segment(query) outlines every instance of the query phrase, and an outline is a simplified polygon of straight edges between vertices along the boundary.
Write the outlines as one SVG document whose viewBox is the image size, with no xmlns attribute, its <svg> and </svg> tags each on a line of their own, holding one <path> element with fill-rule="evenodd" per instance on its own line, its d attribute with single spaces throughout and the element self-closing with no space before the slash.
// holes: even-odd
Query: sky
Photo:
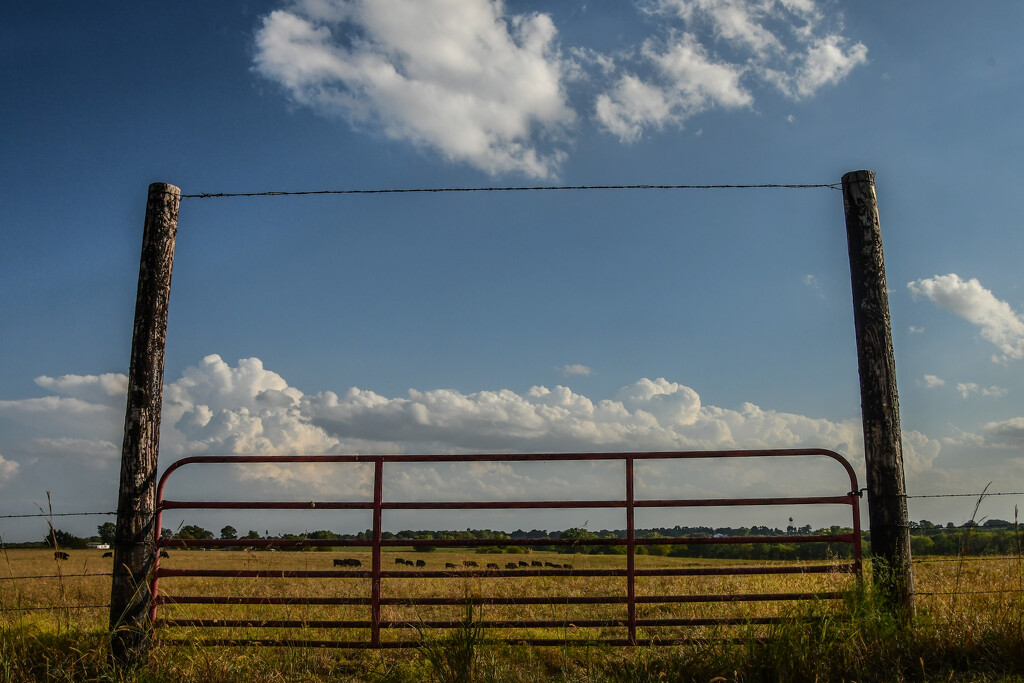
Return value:
<svg viewBox="0 0 1024 683">
<path fill-rule="evenodd" d="M 11 542 L 42 537 L 47 522 L 15 515 L 115 510 L 142 227 L 148 183 L 171 182 L 185 193 L 615 185 L 834 184 L 849 170 L 875 170 L 899 386 L 906 478 L 909 495 L 1003 493 L 982 500 L 977 519 L 1013 519 L 1024 490 L 1024 312 L 1018 188 L 1021 184 L 1024 5 L 1015 2 L 768 0 L 565 0 L 270 0 L 176 4 L 6 3 L 0 8 L 0 231 L 0 537 Z M 864 484 L 859 388 L 842 196 L 835 188 L 798 189 L 614 190 L 183 198 L 180 210 L 167 338 L 160 466 L 199 454 L 511 453 L 820 447 L 848 456 Z M 622 472 L 611 466 L 396 466 L 384 486 L 388 500 L 620 496 Z M 838 467 L 763 462 L 649 467 L 638 473 L 638 497 L 844 493 L 848 488 Z M 365 498 L 368 472 L 355 468 L 265 467 L 185 470 L 171 489 L 175 497 Z M 557 516 L 391 516 L 390 527 L 623 528 L 621 520 L 589 511 Z M 845 511 L 753 509 L 712 516 L 655 510 L 637 524 L 768 524 L 842 522 Z M 191 517 L 166 521 L 276 532 L 305 529 L 364 530 L 365 518 Z M 910 519 L 962 523 L 974 514 L 975 497 L 909 499 Z M 56 517 L 55 526 L 86 536 L 111 517 Z"/>
</svg>

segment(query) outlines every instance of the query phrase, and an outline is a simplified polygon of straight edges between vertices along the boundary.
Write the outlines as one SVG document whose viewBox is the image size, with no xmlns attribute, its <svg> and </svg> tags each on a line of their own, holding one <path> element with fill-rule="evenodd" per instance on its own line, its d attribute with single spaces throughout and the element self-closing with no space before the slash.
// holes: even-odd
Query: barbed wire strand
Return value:
<svg viewBox="0 0 1024 683">
<path fill-rule="evenodd" d="M 114 575 L 109 573 L 89 573 L 71 574 L 49 575 L 37 575 L 15 576 L 0 576 L 0 581 L 24 580 L 25 579 L 51 579 L 55 578 L 60 579 L 67 578 L 90 577 L 109 577 Z"/>
<path fill-rule="evenodd" d="M 675 184 L 671 185 L 657 184 L 585 185 L 563 186 L 526 186 L 470 187 L 370 189 L 350 189 L 328 190 L 243 192 L 231 193 L 227 192 L 182 194 L 181 199 L 198 199 L 240 197 L 264 197 L 322 195 L 359 195 L 382 194 L 439 193 L 494 192 L 551 191 L 624 190 L 698 190 L 721 189 L 824 189 L 841 190 L 841 183 L 821 184 L 773 184 Z"/>
<path fill-rule="evenodd" d="M 64 610 L 101 609 L 109 609 L 110 604 L 104 605 L 77 605 L 55 606 L 28 607 L 16 608 L 0 608 L 0 612 L 24 612 L 39 611 Z"/>
<path fill-rule="evenodd" d="M 53 517 L 80 516 L 106 516 L 117 515 L 116 511 L 108 511 L 106 512 L 80 512 L 58 513 L 45 513 L 23 514 L 0 515 L 0 519 L 26 518 Z"/>
<path fill-rule="evenodd" d="M 913 498 L 941 498 L 964 497 L 971 497 L 976 498 L 980 497 L 1003 496 L 1019 496 L 1024 495 L 1024 492 L 981 492 L 977 493 L 958 493 L 934 494 L 904 495 L 904 498 L 910 499 Z"/>
<path fill-rule="evenodd" d="M 1018 558 L 1014 556 L 997 556 L 993 557 L 983 556 L 961 556 L 957 556 L 941 557 L 942 558 L 916 559 L 912 560 L 912 564 L 952 563 L 953 562 L 981 562 L 992 561 L 1017 562 Z"/>
<path fill-rule="evenodd" d="M 914 596 L 964 596 L 973 595 L 996 594 L 1024 593 L 1024 589 L 1003 589 L 999 590 L 993 589 L 992 590 L 970 591 L 951 591 L 943 592 L 939 591 L 933 592 L 914 592 Z"/>
</svg>

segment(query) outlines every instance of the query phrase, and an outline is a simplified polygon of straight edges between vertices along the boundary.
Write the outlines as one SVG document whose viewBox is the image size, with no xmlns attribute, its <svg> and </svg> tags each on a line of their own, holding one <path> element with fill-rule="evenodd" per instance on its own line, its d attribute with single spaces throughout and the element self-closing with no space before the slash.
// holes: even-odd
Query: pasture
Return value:
<svg viewBox="0 0 1024 683">
<path fill-rule="evenodd" d="M 111 562 L 98 551 L 73 551 L 69 560 L 55 560 L 51 550 L 8 550 L 0 559 L 0 675 L 3 680 L 258 680 L 496 680 L 769 680 L 1024 680 L 1024 571 L 1020 557 L 970 558 L 915 564 L 918 615 L 912 627 L 904 627 L 873 605 L 870 591 L 858 591 L 852 576 L 837 574 L 648 577 L 637 579 L 637 595 L 756 593 L 829 590 L 844 591 L 845 599 L 837 601 L 753 601 L 714 603 L 657 603 L 638 606 L 638 617 L 795 616 L 813 619 L 782 624 L 702 627 L 663 630 L 664 637 L 690 636 L 692 643 L 680 646 L 620 648 L 592 644 L 588 641 L 615 628 L 578 628 L 577 620 L 622 618 L 619 605 L 483 605 L 467 610 L 466 605 L 408 606 L 397 600 L 382 607 L 382 618 L 405 627 L 388 630 L 381 640 L 410 639 L 422 643 L 414 649 L 366 650 L 201 647 L 184 644 L 158 644 L 147 668 L 136 672 L 113 671 L 104 654 Z M 463 599 L 522 595 L 615 596 L 624 592 L 624 582 L 616 577 L 455 576 L 442 578 L 384 578 L 381 597 L 437 596 Z M 368 597 L 369 578 L 322 579 L 170 577 L 161 579 L 161 594 L 200 595 Z M 364 569 L 369 566 L 369 551 L 349 550 L 316 552 L 172 551 L 162 566 L 214 569 L 333 570 L 335 559 L 359 559 Z M 472 560 L 481 566 L 523 561 L 571 564 L 574 570 L 624 567 L 623 556 L 544 553 L 415 552 L 398 548 L 383 553 L 383 569 L 437 571 Z M 160 608 L 159 619 L 333 620 L 367 620 L 366 605 L 174 605 Z M 318 629 L 260 629 L 248 625 L 211 630 L 183 626 L 159 629 L 159 639 L 193 641 L 205 638 L 296 638 L 311 640 L 366 637 L 354 631 Z M 558 620 L 560 628 L 480 631 L 479 624 L 513 617 Z M 487 643 L 488 636 L 569 638 L 575 643 L 561 648 Z M 637 567 L 721 566 L 722 561 L 638 555 Z M 428 626 L 435 620 L 463 620 L 464 628 L 441 632 Z M 414 562 L 413 568 L 395 562 L 398 557 Z"/>
</svg>

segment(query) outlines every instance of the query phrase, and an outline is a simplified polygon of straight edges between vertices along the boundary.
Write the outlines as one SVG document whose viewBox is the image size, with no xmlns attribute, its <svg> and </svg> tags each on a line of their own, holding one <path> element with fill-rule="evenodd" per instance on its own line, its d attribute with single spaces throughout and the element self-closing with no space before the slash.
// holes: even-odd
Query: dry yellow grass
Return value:
<svg viewBox="0 0 1024 683">
<path fill-rule="evenodd" d="M 792 671 L 813 671 L 815 676 L 886 680 L 885 669 L 901 672 L 894 680 L 932 667 L 944 672 L 982 659 L 987 667 L 1018 666 L 1006 652 L 1024 651 L 1024 571 L 1019 557 L 930 560 L 914 565 L 919 614 L 915 631 L 883 630 L 873 612 L 859 612 L 855 626 L 828 635 L 804 630 L 739 627 L 729 632 L 743 636 L 768 635 L 785 644 L 773 650 L 724 650 L 710 644 L 691 656 L 676 648 L 638 649 L 619 655 L 590 648 L 559 652 L 521 648 L 487 650 L 494 680 L 530 680 L 545 671 L 580 680 L 619 680 L 611 671 L 632 666 L 652 668 L 647 681 L 683 662 L 694 671 L 714 672 L 731 665 L 741 672 L 737 657 L 785 660 Z M 0 559 L 0 631 L 44 644 L 48 633 L 90 633 L 100 647 L 108 616 L 106 608 L 77 609 L 83 605 L 105 605 L 109 599 L 111 560 L 98 551 L 72 551 L 70 560 L 58 561 L 46 550 L 8 550 Z M 279 666 L 299 668 L 309 680 L 348 671 L 343 678 L 359 681 L 369 666 L 378 680 L 416 680 L 432 671 L 419 654 L 260 649 L 200 649 L 162 646 L 156 649 L 155 671 L 174 680 L 226 680 Z M 385 578 L 381 595 L 386 598 L 433 597 L 580 596 L 625 596 L 624 577 L 535 577 Z M 175 595 L 369 597 L 370 580 L 361 578 L 260 579 L 242 578 L 169 577 L 161 580 L 161 593 Z M 853 589 L 852 576 L 839 574 L 637 578 L 636 595 L 769 593 Z M 556 620 L 560 627 L 496 631 L 493 636 L 584 639 L 600 636 L 623 637 L 623 627 L 580 629 L 574 623 L 581 619 L 623 619 L 624 605 L 561 605 L 485 605 L 474 611 L 474 618 L 486 621 L 521 618 Z M 368 551 L 316 552 L 173 551 L 163 565 L 172 568 L 287 570 L 332 570 L 334 558 L 357 557 L 369 568 Z M 161 608 L 159 617 L 224 619 L 369 620 L 369 606 L 178 605 Z M 500 565 L 521 560 L 572 564 L 574 570 L 626 567 L 624 556 L 534 554 L 418 553 L 402 549 L 384 552 L 384 569 L 409 569 L 394 565 L 394 557 L 426 560 L 428 570 L 443 570 L 448 562 L 461 566 L 464 559 Z M 805 602 L 749 601 L 720 603 L 657 603 L 638 606 L 639 618 L 744 617 L 791 615 L 810 609 Z M 369 629 L 162 628 L 161 637 L 191 640 L 209 637 L 238 637 L 367 640 Z M 431 620 L 464 618 L 463 606 L 384 605 L 381 617 L 409 626 L 384 632 L 383 638 L 445 642 L 439 632 L 421 626 Z M 722 561 L 638 555 L 637 568 L 722 565 Z M 721 635 L 710 628 L 669 628 L 644 630 L 640 634 L 666 637 Z M 16 647 L 10 639 L 0 641 L 0 664 L 41 656 Z M 817 616 L 849 613 L 850 603 L 839 601 L 812 609 Z M 968 680 L 1014 680 L 1002 675 Z M 7 675 L 4 680 L 50 680 Z"/>
</svg>

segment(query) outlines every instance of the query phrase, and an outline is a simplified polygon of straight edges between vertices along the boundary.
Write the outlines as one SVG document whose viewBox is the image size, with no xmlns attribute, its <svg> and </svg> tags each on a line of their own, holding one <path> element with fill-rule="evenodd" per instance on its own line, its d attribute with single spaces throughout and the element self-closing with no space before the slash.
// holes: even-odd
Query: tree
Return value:
<svg viewBox="0 0 1024 683">
<path fill-rule="evenodd" d="M 58 529 L 53 529 L 44 539 L 47 545 L 54 547 L 65 549 L 83 549 L 87 547 L 87 543 L 85 539 L 79 538 L 68 532 Z"/>
<path fill-rule="evenodd" d="M 245 538 L 251 540 L 259 540 L 260 536 L 258 532 L 254 530 L 249 530 Z"/>
<path fill-rule="evenodd" d="M 97 528 L 99 537 L 103 543 L 110 545 L 114 544 L 116 531 L 116 524 L 112 522 L 106 522 L 97 526 Z"/>
<path fill-rule="evenodd" d="M 230 525 L 226 525 L 221 529 L 220 534 L 220 538 L 226 540 L 232 540 L 237 539 L 237 531 L 234 527 Z"/>
<path fill-rule="evenodd" d="M 183 539 L 193 539 L 202 540 L 213 539 L 214 537 L 213 533 L 197 525 L 185 525 L 180 529 L 176 535 L 176 538 Z"/>
</svg>

